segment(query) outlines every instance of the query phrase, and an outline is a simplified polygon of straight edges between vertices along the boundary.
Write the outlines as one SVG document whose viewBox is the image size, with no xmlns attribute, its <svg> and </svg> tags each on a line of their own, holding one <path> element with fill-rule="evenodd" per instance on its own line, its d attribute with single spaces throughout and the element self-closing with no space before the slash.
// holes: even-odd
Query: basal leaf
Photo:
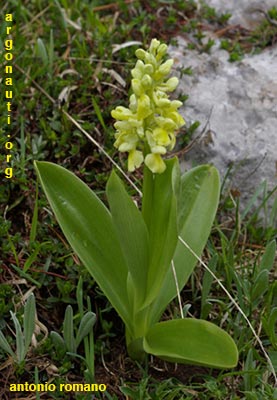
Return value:
<svg viewBox="0 0 277 400">
<path fill-rule="evenodd" d="M 106 191 L 113 221 L 126 262 L 132 281 L 134 290 L 129 294 L 135 299 L 134 303 L 137 308 L 142 305 L 146 295 L 148 267 L 149 261 L 149 240 L 147 228 L 141 213 L 138 209 L 125 189 L 123 184 L 114 171 L 112 173 L 107 184 Z"/>
<path fill-rule="evenodd" d="M 143 345 L 146 352 L 154 355 L 168 361 L 186 364 L 194 364 L 219 368 L 231 368 L 236 366 L 238 361 L 238 353 L 237 348 L 232 338 L 223 330 L 210 322 L 189 318 L 173 320 L 157 323 L 151 327 L 144 339 Z"/>
<path fill-rule="evenodd" d="M 181 186 L 180 195 L 178 199 L 178 221 L 179 233 L 182 238 L 192 249 L 198 256 L 200 256 L 207 241 L 217 209 L 219 198 L 220 185 L 218 171 L 213 167 L 208 165 L 204 165 L 195 168 L 184 174 L 181 179 Z M 178 286 L 180 290 L 184 287 L 197 262 L 196 258 L 179 240 L 173 257 L 178 282 Z M 177 294 L 176 286 L 171 268 L 165 277 L 164 282 L 159 294 L 152 307 L 150 320 L 154 323 L 157 322 L 167 305 Z"/>
<path fill-rule="evenodd" d="M 170 267 L 171 260 L 173 256 L 176 247 L 178 234 L 177 225 L 177 195 L 179 179 L 179 164 L 177 159 L 175 158 L 166 161 L 166 169 L 164 173 L 160 174 L 152 174 L 148 171 L 146 177 L 146 183 L 143 189 L 143 215 L 147 225 L 149 233 L 150 258 L 148 274 L 147 291 L 148 304 L 158 295 L 166 275 Z"/>
<path fill-rule="evenodd" d="M 78 178 L 73 174 L 62 167 L 52 163 L 46 162 L 36 162 L 35 165 L 45 193 L 57 219 L 68 241 L 74 250 L 103 291 L 106 296 L 126 324 L 129 325 L 130 312 L 126 284 L 128 270 L 125 262 L 109 211 L 95 194 Z"/>
</svg>

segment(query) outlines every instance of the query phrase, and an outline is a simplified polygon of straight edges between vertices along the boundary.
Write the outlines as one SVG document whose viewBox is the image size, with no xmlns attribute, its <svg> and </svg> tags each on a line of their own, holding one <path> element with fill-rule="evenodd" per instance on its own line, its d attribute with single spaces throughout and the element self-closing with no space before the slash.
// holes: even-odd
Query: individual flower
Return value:
<svg viewBox="0 0 277 400">
<path fill-rule="evenodd" d="M 111 115 L 118 121 L 113 125 L 116 129 L 114 146 L 121 152 L 128 152 L 128 170 L 132 172 L 144 162 L 149 169 L 154 173 L 161 173 L 165 170 L 166 166 L 162 158 L 168 150 L 172 150 L 175 145 L 176 140 L 175 133 L 179 128 L 185 124 L 183 117 L 179 114 L 178 109 L 183 103 L 177 100 L 170 101 L 167 93 L 175 90 L 178 84 L 178 78 L 174 77 L 168 78 L 174 61 L 171 59 L 164 61 L 167 51 L 167 45 L 161 43 L 157 39 L 153 39 L 148 50 L 138 49 L 136 51 L 137 61 L 134 69 L 131 70 L 132 79 L 131 84 L 132 93 L 129 100 L 129 108 L 119 106 L 112 110 Z"/>
</svg>

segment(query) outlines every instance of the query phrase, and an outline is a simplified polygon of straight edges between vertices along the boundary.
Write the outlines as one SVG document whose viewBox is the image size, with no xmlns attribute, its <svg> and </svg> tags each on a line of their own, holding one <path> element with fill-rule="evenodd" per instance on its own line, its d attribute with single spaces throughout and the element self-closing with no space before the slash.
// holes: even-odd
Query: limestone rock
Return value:
<svg viewBox="0 0 277 400">
<path fill-rule="evenodd" d="M 246 55 L 240 62 L 232 63 L 228 61 L 229 55 L 226 51 L 221 49 L 219 39 L 209 54 L 187 49 L 187 42 L 184 38 L 178 37 L 178 46 L 169 48 L 170 55 L 176 60 L 176 66 L 191 67 L 194 75 L 183 75 L 178 88 L 181 93 L 190 95 L 183 110 L 183 115 L 189 124 L 197 120 L 202 123 L 197 132 L 199 133 L 209 118 L 206 134 L 184 157 L 183 164 L 184 169 L 196 163 L 212 163 L 219 169 L 222 178 L 233 164 L 232 186 L 240 190 L 242 199 L 248 199 L 265 179 L 270 190 L 277 185 L 277 46 L 267 49 L 256 55 Z M 216 3 L 220 4 L 225 2 L 211 0 L 209 4 Z M 239 2 L 231 1 L 227 5 Z M 250 2 L 242 1 L 243 5 Z"/>
</svg>

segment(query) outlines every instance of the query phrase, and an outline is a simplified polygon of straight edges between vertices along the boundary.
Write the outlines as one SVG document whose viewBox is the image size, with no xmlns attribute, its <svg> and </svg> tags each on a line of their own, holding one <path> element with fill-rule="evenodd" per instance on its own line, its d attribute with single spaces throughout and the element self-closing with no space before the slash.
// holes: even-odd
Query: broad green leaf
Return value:
<svg viewBox="0 0 277 400">
<path fill-rule="evenodd" d="M 179 164 L 177 159 L 174 158 L 166 161 L 166 169 L 164 173 L 160 174 L 152 174 L 145 168 L 146 175 L 144 179 L 146 179 L 143 189 L 143 215 L 147 225 L 149 234 L 150 258 L 148 274 L 147 291 L 147 299 L 144 306 L 148 305 L 159 293 L 166 275 L 170 267 L 171 260 L 173 256 L 176 247 L 178 234 L 177 225 L 177 203 L 176 192 L 178 191 L 179 177 Z"/>
<path fill-rule="evenodd" d="M 126 324 L 128 325 L 130 316 L 126 283 L 128 270 L 125 262 L 109 211 L 94 193 L 78 178 L 73 174 L 62 167 L 52 163 L 46 162 L 36 162 L 35 165 L 45 193 L 59 223 L 68 241 L 85 266 L 101 288 L 108 299 Z"/>
<path fill-rule="evenodd" d="M 238 361 L 238 353 L 237 348 L 232 338 L 223 330 L 210 322 L 189 318 L 173 320 L 158 323 L 151 327 L 144 339 L 143 345 L 146 352 L 154 355 L 168 361 L 186 364 L 195 364 L 219 368 L 231 368 L 236 366 Z"/>
<path fill-rule="evenodd" d="M 125 189 L 123 184 L 114 171 L 113 171 L 108 181 L 106 191 L 112 217 L 114 225 L 132 280 L 134 290 L 131 294 L 135 301 L 136 308 L 140 307 L 145 299 L 146 294 L 149 257 L 149 240 L 147 228 L 141 213 L 138 209 Z"/>
<path fill-rule="evenodd" d="M 215 216 L 219 200 L 220 184 L 218 171 L 213 167 L 208 165 L 204 165 L 195 168 L 184 174 L 181 179 L 181 183 L 180 196 L 178 200 L 178 224 L 181 237 L 199 257 L 203 250 L 209 236 L 210 232 Z M 179 240 L 174 255 L 174 265 L 178 281 L 178 286 L 180 291 L 182 290 L 193 270 L 197 262 L 196 258 Z M 171 268 L 165 277 L 163 285 L 157 298 L 153 304 L 150 313 L 150 319 L 152 323 L 157 322 L 167 305 L 177 294 L 176 286 Z"/>
<path fill-rule="evenodd" d="M 28 349 L 31 342 L 32 336 L 34 332 L 35 328 L 36 309 L 35 300 L 35 298 L 33 294 L 33 292 L 28 298 L 26 303 L 24 307 L 24 335 L 25 353 L 26 356 Z"/>
</svg>

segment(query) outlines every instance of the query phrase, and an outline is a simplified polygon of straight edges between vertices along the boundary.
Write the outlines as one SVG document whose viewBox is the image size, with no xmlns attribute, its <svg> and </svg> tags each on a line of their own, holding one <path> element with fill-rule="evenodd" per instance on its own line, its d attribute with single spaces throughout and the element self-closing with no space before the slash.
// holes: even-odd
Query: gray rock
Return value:
<svg viewBox="0 0 277 400">
<path fill-rule="evenodd" d="M 211 7 L 215 8 L 219 14 L 229 13 L 233 15 L 229 19 L 229 24 L 238 24 L 244 27 L 249 29 L 254 28 L 257 23 L 259 23 L 264 16 L 257 10 L 263 10 L 265 11 L 277 5 L 275 0 L 264 0 L 260 1 L 256 0 L 230 0 L 226 1 L 218 0 L 206 0 L 205 3 Z M 198 1 L 200 8 L 202 2 Z"/>
<path fill-rule="evenodd" d="M 184 75 L 180 82 L 178 91 L 189 96 L 182 113 L 189 124 L 197 120 L 201 122 L 201 126 L 196 133 L 196 137 L 209 119 L 209 123 L 206 132 L 203 136 L 184 157 L 182 164 L 184 169 L 196 163 L 213 163 L 219 170 L 223 178 L 233 165 L 232 186 L 240 191 L 242 201 L 250 199 L 254 192 L 263 181 L 267 181 L 269 189 L 273 189 L 277 184 L 277 47 L 264 50 L 261 54 L 246 55 L 240 63 L 230 63 L 228 53 L 220 48 L 220 43 L 218 39 L 210 54 L 202 53 L 187 48 L 187 42 L 184 38 L 178 37 L 178 47 L 169 47 L 169 53 L 175 60 L 177 66 L 192 67 L 193 76 Z M 208 4 L 220 4 L 223 8 L 222 3 L 239 3 L 236 1 L 224 2 L 212 0 Z M 245 5 L 248 1 L 240 1 Z"/>
</svg>

